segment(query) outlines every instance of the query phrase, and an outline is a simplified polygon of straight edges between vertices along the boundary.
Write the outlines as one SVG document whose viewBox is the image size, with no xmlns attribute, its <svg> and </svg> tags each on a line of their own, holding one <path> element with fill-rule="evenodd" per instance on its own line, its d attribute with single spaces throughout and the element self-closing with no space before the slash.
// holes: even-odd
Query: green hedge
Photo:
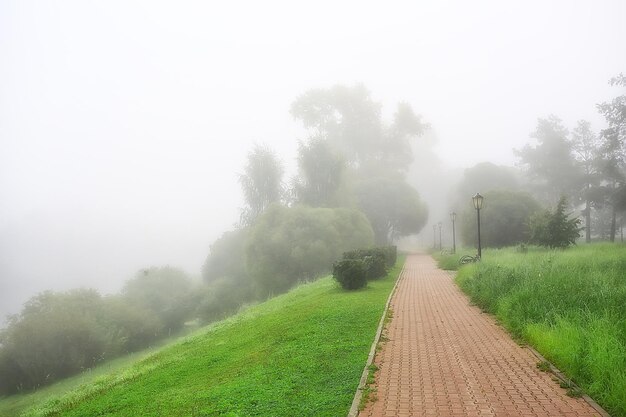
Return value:
<svg viewBox="0 0 626 417">
<path fill-rule="evenodd" d="M 336 280 L 346 289 L 354 289 L 364 287 L 368 280 L 373 280 L 385 277 L 389 268 L 396 264 L 397 256 L 397 248 L 394 246 L 379 247 L 349 251 L 343 254 L 343 260 L 335 263 L 333 273 Z"/>
</svg>

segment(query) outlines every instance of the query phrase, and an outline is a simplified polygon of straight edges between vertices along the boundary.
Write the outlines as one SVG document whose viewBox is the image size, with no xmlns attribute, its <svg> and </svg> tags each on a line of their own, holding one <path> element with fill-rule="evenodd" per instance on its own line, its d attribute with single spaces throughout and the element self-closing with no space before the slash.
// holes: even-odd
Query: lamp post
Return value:
<svg viewBox="0 0 626 417">
<path fill-rule="evenodd" d="M 436 241 L 436 224 L 433 224 L 433 249 L 436 249 L 437 246 Z"/>
<path fill-rule="evenodd" d="M 453 249 L 452 253 L 455 254 L 456 252 L 455 233 L 455 226 L 456 212 L 453 212 L 449 214 L 452 221 L 453 240 Z"/>
<path fill-rule="evenodd" d="M 442 248 L 442 222 L 440 222 L 438 223 L 439 231 L 439 249 L 441 252 Z"/>
<path fill-rule="evenodd" d="M 478 246 L 478 259 L 481 259 L 481 243 L 480 222 L 480 210 L 481 210 L 483 206 L 483 202 L 484 198 L 480 193 L 475 193 L 477 194 L 472 197 L 473 205 L 477 212 L 477 216 Z"/>
</svg>

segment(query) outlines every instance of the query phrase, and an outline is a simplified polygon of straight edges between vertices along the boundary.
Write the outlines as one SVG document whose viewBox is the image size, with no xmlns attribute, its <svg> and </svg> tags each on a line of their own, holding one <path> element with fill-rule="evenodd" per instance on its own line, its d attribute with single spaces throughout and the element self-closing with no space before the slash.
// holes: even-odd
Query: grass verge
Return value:
<svg viewBox="0 0 626 417">
<path fill-rule="evenodd" d="M 403 256 L 384 279 L 369 282 L 367 288 L 356 291 L 343 291 L 331 276 L 300 286 L 288 293 L 252 307 L 242 313 L 208 327 L 171 345 L 125 369 L 103 377 L 26 411 L 23 416 L 84 416 L 88 415 L 131 416 L 334 416 L 347 414 L 359 381 L 385 302 L 399 274 L 404 260 Z"/>
<path fill-rule="evenodd" d="M 564 251 L 532 249 L 523 255 L 514 249 L 492 250 L 485 253 L 481 262 L 461 268 L 456 278 L 458 284 L 478 306 L 494 314 L 512 333 L 530 344 L 555 365 L 614 416 L 626 416 L 626 245 L 594 244 L 572 248 Z"/>
</svg>

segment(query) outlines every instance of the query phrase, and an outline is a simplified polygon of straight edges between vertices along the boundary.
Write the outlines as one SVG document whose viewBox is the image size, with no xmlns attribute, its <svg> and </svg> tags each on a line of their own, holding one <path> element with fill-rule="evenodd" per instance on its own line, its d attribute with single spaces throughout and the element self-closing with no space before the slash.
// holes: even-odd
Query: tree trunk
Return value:
<svg viewBox="0 0 626 417">
<path fill-rule="evenodd" d="M 610 240 L 611 242 L 615 242 L 616 230 L 616 210 L 615 203 L 612 207 L 612 216 L 611 223 L 610 236 Z"/>
<path fill-rule="evenodd" d="M 590 243 L 591 241 L 591 213 L 590 202 L 587 198 L 586 202 L 585 213 L 585 235 L 586 243 Z"/>
</svg>

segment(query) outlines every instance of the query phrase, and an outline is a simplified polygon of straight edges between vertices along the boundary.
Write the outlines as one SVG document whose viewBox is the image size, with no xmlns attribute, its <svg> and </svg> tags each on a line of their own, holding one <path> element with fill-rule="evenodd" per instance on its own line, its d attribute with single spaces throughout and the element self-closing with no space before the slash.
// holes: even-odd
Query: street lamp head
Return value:
<svg viewBox="0 0 626 417">
<path fill-rule="evenodd" d="M 456 220 L 456 214 L 457 216 L 456 212 L 452 212 L 451 214 L 450 212 L 450 217 L 453 222 Z"/>
<path fill-rule="evenodd" d="M 438 222 L 438 226 L 441 230 L 442 226 L 442 222 Z"/>
<path fill-rule="evenodd" d="M 482 209 L 483 205 L 483 203 L 484 197 L 479 193 L 475 193 L 477 194 L 472 197 L 473 204 L 475 209 L 478 210 Z"/>
</svg>

